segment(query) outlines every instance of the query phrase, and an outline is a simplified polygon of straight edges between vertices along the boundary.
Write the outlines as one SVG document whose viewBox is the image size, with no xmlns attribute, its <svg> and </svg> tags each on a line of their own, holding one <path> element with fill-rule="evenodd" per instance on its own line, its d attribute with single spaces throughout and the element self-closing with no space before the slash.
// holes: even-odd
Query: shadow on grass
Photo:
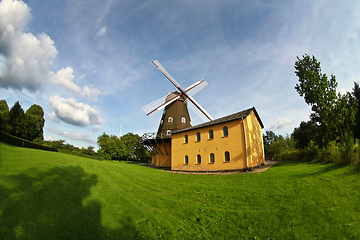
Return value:
<svg viewBox="0 0 360 240">
<path fill-rule="evenodd" d="M 91 187 L 96 185 L 98 181 L 96 174 L 88 174 L 80 167 L 71 166 L 69 167 L 58 167 L 42 172 L 35 170 L 30 171 L 29 174 L 22 174 L 10 176 L 0 176 L 0 182 L 6 183 L 6 185 L 0 185 L 0 233 L 1 239 L 113 239 L 135 239 L 139 237 L 131 219 L 123 219 L 121 223 L 123 227 L 119 229 L 112 230 L 104 228 L 101 223 L 101 205 L 99 201 L 93 200 L 85 200 L 91 195 Z"/>
</svg>

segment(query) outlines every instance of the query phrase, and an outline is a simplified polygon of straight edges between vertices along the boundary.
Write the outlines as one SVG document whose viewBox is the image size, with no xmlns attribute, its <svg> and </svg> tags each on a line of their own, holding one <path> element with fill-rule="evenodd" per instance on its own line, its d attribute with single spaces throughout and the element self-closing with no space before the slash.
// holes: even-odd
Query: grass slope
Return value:
<svg viewBox="0 0 360 240">
<path fill-rule="evenodd" d="M 265 173 L 224 175 L 193 175 L 172 173 L 120 162 L 98 161 L 60 153 L 13 147 L 0 143 L 0 239 L 159 239 L 186 239 L 190 238 L 213 239 L 360 239 L 360 176 L 352 168 L 327 164 L 315 164 L 288 162 L 277 163 Z"/>
</svg>

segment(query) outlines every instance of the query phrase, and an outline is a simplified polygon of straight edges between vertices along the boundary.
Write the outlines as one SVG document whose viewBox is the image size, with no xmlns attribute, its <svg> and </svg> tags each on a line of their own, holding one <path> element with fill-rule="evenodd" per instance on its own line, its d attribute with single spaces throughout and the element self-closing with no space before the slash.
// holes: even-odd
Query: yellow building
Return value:
<svg viewBox="0 0 360 240">
<path fill-rule="evenodd" d="M 179 130 L 168 131 L 164 133 L 159 132 L 152 137 L 145 134 L 143 140 L 143 145 L 151 146 L 152 152 L 152 165 L 162 167 L 171 167 L 171 170 L 180 171 L 220 171 L 243 170 L 251 169 L 264 164 L 265 160 L 262 132 L 263 125 L 255 107 L 243 111 L 199 125 L 187 127 Z"/>
<path fill-rule="evenodd" d="M 250 169 L 265 164 L 265 159 L 262 132 L 263 125 L 259 116 L 254 107 L 231 115 L 195 126 L 173 132 L 171 136 L 171 170 L 190 171 L 217 171 L 240 170 Z"/>
</svg>

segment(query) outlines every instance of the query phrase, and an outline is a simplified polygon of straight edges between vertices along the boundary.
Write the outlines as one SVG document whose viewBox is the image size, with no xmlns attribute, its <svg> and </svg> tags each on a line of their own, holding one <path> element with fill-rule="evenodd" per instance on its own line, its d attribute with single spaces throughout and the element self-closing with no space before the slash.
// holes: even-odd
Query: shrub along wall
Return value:
<svg viewBox="0 0 360 240">
<path fill-rule="evenodd" d="M 0 132 L 0 142 L 3 142 L 12 145 L 20 147 L 23 147 L 36 149 L 50 151 L 58 151 L 56 148 L 50 147 L 45 146 L 34 143 L 14 136 L 12 136 L 3 132 Z"/>
</svg>

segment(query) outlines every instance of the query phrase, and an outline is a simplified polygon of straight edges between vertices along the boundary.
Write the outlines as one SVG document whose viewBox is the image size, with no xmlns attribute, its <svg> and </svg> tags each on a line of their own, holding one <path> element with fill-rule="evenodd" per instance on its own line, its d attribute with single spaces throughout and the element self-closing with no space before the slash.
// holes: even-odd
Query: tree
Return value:
<svg viewBox="0 0 360 240">
<path fill-rule="evenodd" d="M 102 135 L 97 138 L 97 142 L 99 146 L 99 150 L 98 151 L 106 160 L 126 158 L 127 154 L 127 148 L 126 146 L 120 139 L 113 135 L 108 135 L 104 132 Z"/>
<path fill-rule="evenodd" d="M 151 156 L 149 152 L 142 146 L 140 142 L 141 138 L 138 134 L 128 133 L 121 137 L 122 142 L 123 141 L 127 148 L 128 154 L 127 158 L 138 159 L 147 160 L 152 157 Z"/>
<path fill-rule="evenodd" d="M 9 113 L 9 123 L 11 128 L 10 130 L 10 134 L 21 138 L 25 138 L 25 128 L 24 123 L 25 119 L 25 115 L 24 111 L 19 103 L 19 101 L 18 100 L 10 110 Z"/>
<path fill-rule="evenodd" d="M 81 148 L 81 152 L 88 155 L 92 155 L 91 156 L 96 154 L 94 150 L 94 147 L 93 146 L 89 146 L 86 148 Z"/>
<path fill-rule="evenodd" d="M 355 97 L 351 93 L 347 92 L 346 94 L 339 94 L 333 109 L 332 116 L 332 123 L 334 123 L 330 125 L 330 131 L 336 135 L 332 138 L 338 142 L 340 142 L 344 138 L 348 136 L 354 136 L 354 129 L 356 125 L 357 101 Z"/>
<path fill-rule="evenodd" d="M 313 121 L 303 122 L 305 121 L 301 122 L 299 127 L 294 129 L 294 130 L 291 136 L 293 136 L 292 137 L 296 143 L 295 146 L 299 149 L 304 149 L 309 145 L 310 141 L 315 141 L 316 137 L 317 139 L 316 131 L 318 126 Z"/>
<path fill-rule="evenodd" d="M 26 111 L 25 116 L 26 132 L 26 139 L 32 141 L 35 139 L 39 139 L 43 140 L 43 129 L 45 121 L 44 116 L 44 112 L 40 105 L 33 104 L 30 108 Z"/>
<path fill-rule="evenodd" d="M 312 111 L 310 115 L 311 121 L 316 124 L 316 136 L 315 143 L 322 147 L 326 146 L 329 142 L 337 140 L 342 138 L 346 132 L 353 135 L 353 131 L 355 122 L 354 114 L 356 101 L 350 93 L 336 95 L 337 82 L 333 74 L 329 80 L 326 74 L 322 74 L 320 64 L 314 56 L 310 57 L 309 55 L 305 54 L 301 60 L 298 56 L 295 65 L 295 72 L 299 79 L 299 83 L 295 87 L 300 96 L 304 97 L 306 103 L 310 105 Z"/>
<path fill-rule="evenodd" d="M 266 158 L 271 159 L 274 157 L 274 153 L 272 149 L 272 144 L 278 140 L 281 136 L 277 136 L 273 131 L 270 130 L 266 131 L 266 134 L 263 134 L 264 149 Z"/>
<path fill-rule="evenodd" d="M 0 131 L 8 132 L 10 131 L 9 120 L 9 108 L 7 103 L 6 100 L 0 100 Z"/>
</svg>

